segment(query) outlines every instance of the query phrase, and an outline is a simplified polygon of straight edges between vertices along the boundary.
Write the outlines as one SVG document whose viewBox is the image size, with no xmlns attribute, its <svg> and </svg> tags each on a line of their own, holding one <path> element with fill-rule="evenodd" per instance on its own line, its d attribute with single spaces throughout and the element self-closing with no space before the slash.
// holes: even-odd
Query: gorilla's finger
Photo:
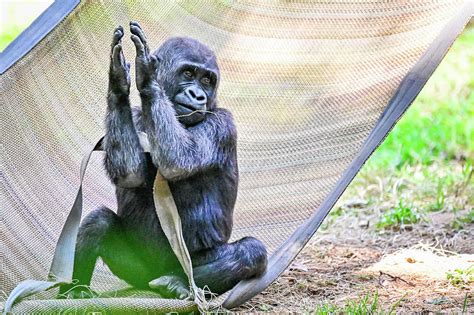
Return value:
<svg viewBox="0 0 474 315">
<path fill-rule="evenodd" d="M 119 66 L 123 64 L 122 50 L 122 46 L 121 44 L 117 44 L 113 49 L 112 58 L 114 66 Z"/>
<path fill-rule="evenodd" d="M 143 29 L 139 23 L 135 21 L 131 21 L 130 23 L 130 27 L 132 30 L 132 27 L 136 29 L 140 32 L 142 36 L 141 36 L 144 40 L 148 40 L 147 39 L 144 33 Z M 139 35 L 138 33 L 137 35 Z"/>
<path fill-rule="evenodd" d="M 136 35 L 131 35 L 131 38 L 135 45 L 137 53 L 137 56 L 144 56 L 145 54 L 145 48 L 142 42 L 138 36 Z"/>
<path fill-rule="evenodd" d="M 123 28 L 122 26 L 118 26 L 114 31 L 112 43 L 112 48 L 116 46 L 121 40 L 124 34 Z"/>
<path fill-rule="evenodd" d="M 139 27 L 135 25 L 131 25 L 130 27 L 130 31 L 134 34 L 138 36 L 139 36 L 143 43 L 146 43 L 147 41 L 147 39 L 142 29 Z"/>
<path fill-rule="evenodd" d="M 130 30 L 132 33 L 133 34 L 139 37 L 144 46 L 146 55 L 147 54 L 149 54 L 147 39 L 142 29 L 138 26 L 134 24 L 131 24 L 130 26 Z"/>
<path fill-rule="evenodd" d="M 134 25 L 135 26 L 139 27 L 141 30 L 141 28 L 140 24 L 136 21 L 130 21 L 130 26 Z"/>
</svg>

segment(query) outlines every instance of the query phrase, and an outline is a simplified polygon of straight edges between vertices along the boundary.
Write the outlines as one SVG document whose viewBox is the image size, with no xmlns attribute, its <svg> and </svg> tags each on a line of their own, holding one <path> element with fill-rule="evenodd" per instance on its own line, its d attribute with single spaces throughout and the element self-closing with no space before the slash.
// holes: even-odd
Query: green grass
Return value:
<svg viewBox="0 0 474 315">
<path fill-rule="evenodd" d="M 374 294 L 367 293 L 359 299 L 347 301 L 344 306 L 340 307 L 335 305 L 331 303 L 324 303 L 316 307 L 316 309 L 310 313 L 316 315 L 343 314 L 359 315 L 378 314 L 394 314 L 401 301 L 403 300 L 403 297 L 392 305 L 385 309 L 380 303 L 379 298 L 377 290 Z"/>
<path fill-rule="evenodd" d="M 348 314 L 365 315 L 369 314 L 382 313 L 381 305 L 379 305 L 378 292 L 376 292 L 372 295 L 368 293 L 359 299 L 357 300 L 351 300 L 346 302 L 345 306 L 341 307 L 336 306 L 330 303 L 322 304 L 316 308 L 312 314 L 316 315 L 339 314 Z"/>
</svg>

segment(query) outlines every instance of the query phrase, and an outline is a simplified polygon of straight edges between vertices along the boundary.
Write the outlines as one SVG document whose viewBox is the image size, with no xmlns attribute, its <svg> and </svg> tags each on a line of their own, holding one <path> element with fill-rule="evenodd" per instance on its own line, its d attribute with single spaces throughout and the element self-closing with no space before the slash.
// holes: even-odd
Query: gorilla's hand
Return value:
<svg viewBox="0 0 474 315">
<path fill-rule="evenodd" d="M 111 53 L 110 57 L 109 82 L 109 92 L 121 95 L 129 95 L 130 87 L 130 64 L 126 62 L 123 54 L 122 45 L 122 39 L 124 32 L 122 26 L 120 26 L 115 29 L 113 37 Z"/>
<path fill-rule="evenodd" d="M 156 72 L 158 63 L 157 58 L 150 53 L 149 48 L 146 37 L 140 25 L 136 22 L 130 22 L 130 30 L 132 34 L 131 38 L 135 45 L 136 49 L 136 82 L 139 92 L 141 92 L 145 89 L 150 88 L 154 84 L 156 84 Z"/>
</svg>

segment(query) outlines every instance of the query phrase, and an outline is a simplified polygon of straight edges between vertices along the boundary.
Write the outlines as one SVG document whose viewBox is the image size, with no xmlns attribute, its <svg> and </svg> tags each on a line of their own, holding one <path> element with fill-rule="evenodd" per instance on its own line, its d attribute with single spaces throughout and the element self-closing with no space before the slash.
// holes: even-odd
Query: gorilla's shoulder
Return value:
<svg viewBox="0 0 474 315">
<path fill-rule="evenodd" d="M 214 112 L 219 118 L 228 120 L 229 121 L 233 122 L 234 120 L 232 113 L 227 109 L 225 108 L 220 107 L 215 109 L 214 108 Z"/>
</svg>

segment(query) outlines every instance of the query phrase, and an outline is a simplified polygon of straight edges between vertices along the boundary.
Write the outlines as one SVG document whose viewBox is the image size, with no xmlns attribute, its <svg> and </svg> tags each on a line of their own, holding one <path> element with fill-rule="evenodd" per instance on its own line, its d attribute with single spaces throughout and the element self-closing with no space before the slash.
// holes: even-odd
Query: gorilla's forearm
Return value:
<svg viewBox="0 0 474 315">
<path fill-rule="evenodd" d="M 129 99 L 129 96 L 109 91 L 108 98 L 108 106 L 106 120 L 106 135 L 104 141 L 104 145 L 106 153 L 104 161 L 105 167 L 110 178 L 114 184 L 124 187 L 136 187 L 144 184 L 145 172 L 145 155 L 139 141 L 139 139 L 133 123 Z"/>
<path fill-rule="evenodd" d="M 226 143 L 226 134 L 232 138 L 229 128 L 233 126 L 232 117 L 215 113 L 210 113 L 208 118 L 203 122 L 193 128 L 192 132 L 182 126 L 178 120 L 174 109 L 161 87 L 156 84 L 140 93 L 142 101 L 143 116 L 150 144 L 152 160 L 159 169 L 162 175 L 169 180 L 175 180 L 187 177 L 212 166 L 220 166 L 227 162 L 231 152 L 235 149 L 235 142 Z"/>
</svg>

